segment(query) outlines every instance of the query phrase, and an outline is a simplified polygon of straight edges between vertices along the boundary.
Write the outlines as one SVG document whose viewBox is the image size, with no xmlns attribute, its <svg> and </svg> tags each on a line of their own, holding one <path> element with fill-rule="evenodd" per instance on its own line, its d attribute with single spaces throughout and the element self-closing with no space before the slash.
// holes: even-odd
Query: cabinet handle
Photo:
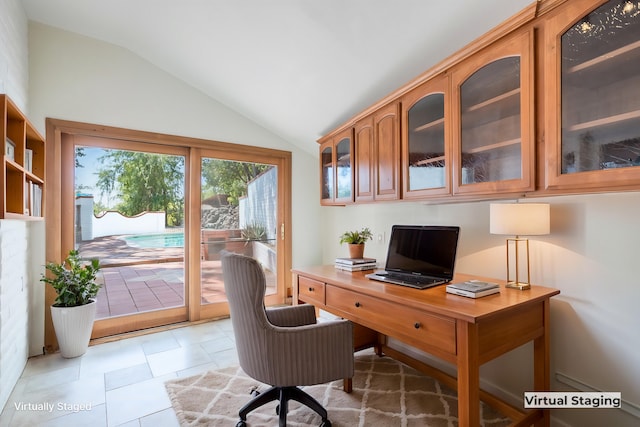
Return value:
<svg viewBox="0 0 640 427">
<path fill-rule="evenodd" d="M 312 287 L 310 287 L 308 288 L 309 292 L 314 292 L 314 288 Z"/>
<path fill-rule="evenodd" d="M 415 324 L 414 322 L 414 327 L 415 329 L 419 329 L 421 326 L 422 325 L 418 322 L 416 322 Z"/>
<path fill-rule="evenodd" d="M 355 305 L 355 307 L 360 307 L 361 306 L 360 302 L 356 302 Z"/>
</svg>

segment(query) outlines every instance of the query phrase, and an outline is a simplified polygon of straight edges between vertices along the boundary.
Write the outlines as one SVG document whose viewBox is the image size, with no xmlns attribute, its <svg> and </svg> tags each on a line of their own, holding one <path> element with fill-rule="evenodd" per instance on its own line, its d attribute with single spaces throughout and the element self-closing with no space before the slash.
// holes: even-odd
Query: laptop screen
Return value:
<svg viewBox="0 0 640 427">
<path fill-rule="evenodd" d="M 410 274 L 414 276 L 428 276 L 442 278 L 449 280 L 453 279 L 453 275 L 459 232 L 460 228 L 456 226 L 420 226 L 394 225 L 391 232 L 385 270 L 390 273 L 397 273 Z"/>
</svg>

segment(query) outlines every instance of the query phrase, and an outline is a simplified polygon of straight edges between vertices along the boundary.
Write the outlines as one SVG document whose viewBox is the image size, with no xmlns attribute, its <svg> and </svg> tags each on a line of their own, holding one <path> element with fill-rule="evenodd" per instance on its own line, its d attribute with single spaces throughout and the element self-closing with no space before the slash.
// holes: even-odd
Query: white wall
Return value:
<svg viewBox="0 0 640 427">
<path fill-rule="evenodd" d="M 630 410 L 640 415 L 640 367 L 638 352 L 640 345 L 640 318 L 638 307 L 640 299 L 640 280 L 637 272 L 640 252 L 640 192 L 552 197 L 534 200 L 551 203 L 551 235 L 530 238 L 532 278 L 534 283 L 561 289 L 561 294 L 552 299 L 551 373 L 553 391 L 574 390 L 556 380 L 557 373 L 599 391 L 621 391 L 623 400 L 636 406 Z M 384 264 L 389 233 L 392 224 L 427 224 L 460 225 L 461 231 L 456 271 L 500 278 L 505 276 L 504 236 L 489 235 L 489 202 L 432 205 L 400 202 L 339 208 L 323 207 L 323 261 L 330 264 L 336 256 L 347 256 L 347 248 L 339 245 L 339 235 L 346 230 L 369 226 L 375 234 L 385 233 L 385 243 L 368 242 L 364 255 L 374 257 Z M 532 345 L 527 345 L 482 367 L 483 382 L 510 400 L 521 401 L 523 391 L 530 390 L 532 375 Z M 638 425 L 639 420 L 620 410 L 573 409 L 553 412 L 555 422 L 561 420 L 576 426 L 593 426 L 608 425 L 625 426 Z"/>
<path fill-rule="evenodd" d="M 4 406 L 16 382 L 23 370 L 29 355 L 41 354 L 44 334 L 41 326 L 44 322 L 44 286 L 38 281 L 43 270 L 44 246 L 44 223 L 33 221 L 0 220 L 0 409 Z M 6 93 L 23 112 L 27 113 L 28 85 L 28 22 L 19 0 L 0 0 L 0 93 Z"/>
<path fill-rule="evenodd" d="M 19 0 L 0 0 L 0 93 L 7 93 L 23 112 L 27 112 L 28 84 L 28 22 L 25 13 Z"/>
</svg>

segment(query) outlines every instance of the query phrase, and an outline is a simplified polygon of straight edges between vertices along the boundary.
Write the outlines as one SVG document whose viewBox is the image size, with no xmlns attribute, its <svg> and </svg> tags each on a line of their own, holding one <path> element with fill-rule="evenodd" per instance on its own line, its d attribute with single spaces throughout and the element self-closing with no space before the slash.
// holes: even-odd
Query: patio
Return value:
<svg viewBox="0 0 640 427">
<path fill-rule="evenodd" d="M 100 278 L 102 285 L 97 298 L 97 315 L 98 319 L 172 307 L 184 306 L 184 273 L 183 248 L 138 248 L 127 245 L 125 241 L 117 236 L 96 238 L 92 241 L 80 244 L 78 248 L 82 257 L 99 259 L 102 267 Z M 222 279 L 221 264 L 219 260 L 201 260 L 201 303 L 206 304 L 226 301 Z M 268 293 L 275 293 L 276 280 L 273 273 L 266 270 Z"/>
</svg>

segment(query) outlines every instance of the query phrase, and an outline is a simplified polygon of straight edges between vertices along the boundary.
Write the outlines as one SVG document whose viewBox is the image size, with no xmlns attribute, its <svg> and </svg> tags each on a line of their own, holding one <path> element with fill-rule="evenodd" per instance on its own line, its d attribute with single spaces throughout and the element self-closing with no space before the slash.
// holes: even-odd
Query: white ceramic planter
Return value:
<svg viewBox="0 0 640 427">
<path fill-rule="evenodd" d="M 59 307 L 51 306 L 51 311 L 52 319 L 61 354 L 65 358 L 73 358 L 83 355 L 87 350 L 95 317 L 97 305 L 94 301 L 89 304 L 75 307 Z"/>
</svg>

